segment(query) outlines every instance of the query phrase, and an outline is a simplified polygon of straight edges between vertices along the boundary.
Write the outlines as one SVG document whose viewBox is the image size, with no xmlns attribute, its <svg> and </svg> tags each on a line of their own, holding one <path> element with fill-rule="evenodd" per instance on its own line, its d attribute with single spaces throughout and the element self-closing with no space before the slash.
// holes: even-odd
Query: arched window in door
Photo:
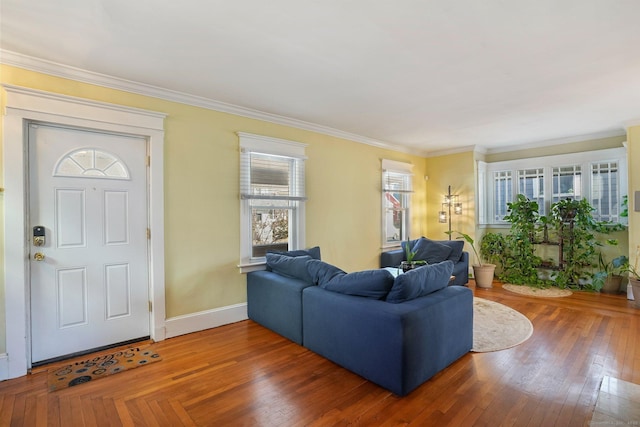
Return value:
<svg viewBox="0 0 640 427">
<path fill-rule="evenodd" d="M 115 179 L 119 179 L 126 180 L 130 179 L 129 171 L 125 164 L 116 156 L 110 153 L 100 150 L 89 148 L 82 148 L 68 153 L 57 162 L 53 176 L 68 177 L 79 177 Z"/>
</svg>

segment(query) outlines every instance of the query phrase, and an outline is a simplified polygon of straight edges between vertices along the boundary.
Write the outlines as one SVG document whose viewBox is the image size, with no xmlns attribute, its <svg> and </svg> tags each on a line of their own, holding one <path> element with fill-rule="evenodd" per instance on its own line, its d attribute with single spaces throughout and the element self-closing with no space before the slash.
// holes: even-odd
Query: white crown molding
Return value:
<svg viewBox="0 0 640 427">
<path fill-rule="evenodd" d="M 485 150 L 478 146 L 473 145 L 469 146 L 459 147 L 449 149 L 432 151 L 429 151 L 424 154 L 425 157 L 437 157 L 447 155 L 463 153 L 472 151 L 481 153 Z"/>
<path fill-rule="evenodd" d="M 382 141 L 321 125 L 231 104 L 150 85 L 111 76 L 25 55 L 11 51 L 0 49 L 0 63 L 50 75 L 127 92 L 161 99 L 169 101 L 236 115 L 319 133 L 380 148 L 419 155 L 426 157 L 427 153 L 422 150 Z"/>
<path fill-rule="evenodd" d="M 640 126 L 640 118 L 636 119 L 635 119 L 625 122 L 624 124 L 625 130 L 628 131 L 630 127 Z"/>
<path fill-rule="evenodd" d="M 519 144 L 514 148 L 513 146 L 505 147 L 500 147 L 487 149 L 486 154 L 492 154 L 510 152 L 552 146 L 561 145 L 598 139 L 620 136 L 625 136 L 625 132 L 621 130 L 615 129 L 596 133 L 580 135 L 568 137 L 546 140 L 523 144 Z"/>
</svg>

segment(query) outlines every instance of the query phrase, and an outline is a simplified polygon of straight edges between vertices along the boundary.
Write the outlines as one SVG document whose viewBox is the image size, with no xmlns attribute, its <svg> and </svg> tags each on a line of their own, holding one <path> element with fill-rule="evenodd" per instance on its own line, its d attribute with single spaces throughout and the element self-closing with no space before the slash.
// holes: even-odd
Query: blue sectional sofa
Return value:
<svg viewBox="0 0 640 427">
<path fill-rule="evenodd" d="M 464 246 L 464 241 L 460 240 L 433 240 L 423 237 L 409 241 L 408 243 L 412 251 L 416 251 L 415 260 L 424 260 L 431 264 L 437 263 L 446 260 L 451 260 L 454 264 L 452 275 L 456 277 L 450 285 L 464 286 L 468 283 L 469 271 L 469 253 L 463 250 Z M 380 267 L 399 267 L 402 261 L 406 261 L 406 254 L 405 247 L 408 242 L 402 242 L 402 248 L 384 252 L 381 253 L 380 262 Z"/>
<path fill-rule="evenodd" d="M 316 257 L 296 251 L 291 257 L 287 254 L 267 254 L 268 271 L 255 271 L 247 274 L 247 293 L 249 318 L 320 355 L 400 396 L 407 394 L 469 351 L 472 347 L 473 321 L 473 295 L 469 288 L 458 286 L 447 286 L 454 262 L 447 261 L 419 268 L 394 277 L 389 270 L 384 269 L 347 273 L 319 259 L 319 248 Z"/>
</svg>

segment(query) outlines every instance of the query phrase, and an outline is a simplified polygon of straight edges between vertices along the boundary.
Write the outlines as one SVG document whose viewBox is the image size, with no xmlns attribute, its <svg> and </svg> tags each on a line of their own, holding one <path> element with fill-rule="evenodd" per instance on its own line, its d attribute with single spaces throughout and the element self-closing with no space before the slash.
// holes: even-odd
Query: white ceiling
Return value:
<svg viewBox="0 0 640 427">
<path fill-rule="evenodd" d="M 305 122 L 358 135 L 366 139 L 428 151 L 444 150 L 472 146 L 498 151 L 519 144 L 539 144 L 586 135 L 624 134 L 625 124 L 640 119 L 640 0 L 178 0 L 0 0 L 0 47 L 5 55 L 18 54 Z"/>
</svg>

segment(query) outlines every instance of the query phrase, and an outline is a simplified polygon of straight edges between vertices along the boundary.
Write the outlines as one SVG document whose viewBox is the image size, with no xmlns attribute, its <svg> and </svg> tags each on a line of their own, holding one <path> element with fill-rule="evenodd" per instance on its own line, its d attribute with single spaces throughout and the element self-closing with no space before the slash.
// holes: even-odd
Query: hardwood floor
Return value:
<svg viewBox="0 0 640 427">
<path fill-rule="evenodd" d="M 534 326 L 533 337 L 517 347 L 492 353 L 469 353 L 404 398 L 400 398 L 250 321 L 246 321 L 150 344 L 164 359 L 160 362 L 60 391 L 48 392 L 46 366 L 26 377 L 0 382 L 0 426 L 117 426 L 121 425 L 178 426 L 307 426 L 345 425 L 382 426 L 410 425 L 421 426 L 498 426 L 580 426 L 589 425 L 603 377 L 609 376 L 640 385 L 640 311 L 622 295 L 600 295 L 580 292 L 565 298 L 536 298 L 522 296 L 503 290 L 498 282 L 492 289 L 473 289 L 476 296 L 500 302 L 521 312 L 530 318 Z"/>
</svg>

